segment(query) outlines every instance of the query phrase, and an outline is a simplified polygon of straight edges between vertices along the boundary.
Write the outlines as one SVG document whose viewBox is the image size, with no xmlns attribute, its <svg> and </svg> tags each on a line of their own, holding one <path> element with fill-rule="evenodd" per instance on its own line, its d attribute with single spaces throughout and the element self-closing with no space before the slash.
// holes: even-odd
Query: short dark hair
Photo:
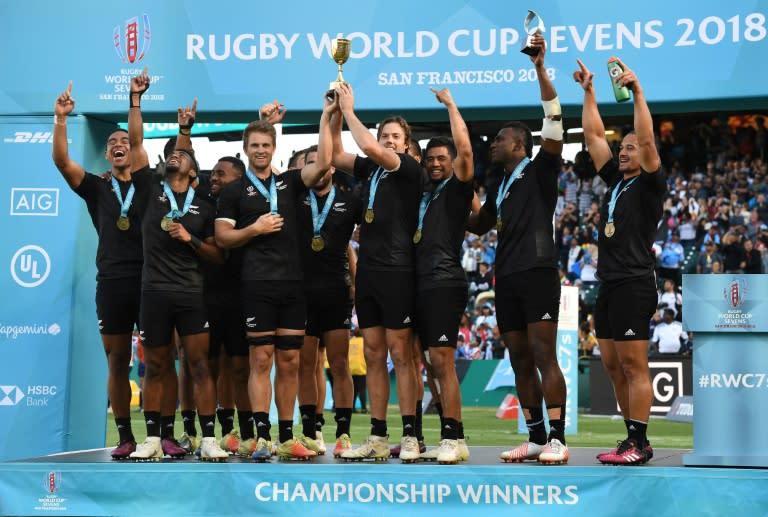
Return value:
<svg viewBox="0 0 768 517">
<path fill-rule="evenodd" d="M 455 159 L 457 155 L 457 150 L 452 138 L 444 136 L 437 136 L 429 140 L 426 147 L 427 153 L 430 149 L 438 147 L 446 147 L 450 153 L 451 157 Z"/>
<path fill-rule="evenodd" d="M 218 162 L 226 162 L 231 163 L 236 170 L 242 175 L 246 174 L 245 173 L 245 166 L 242 160 L 236 157 L 230 156 L 226 156 L 219 158 Z"/>
<path fill-rule="evenodd" d="M 533 150 L 533 137 L 530 128 L 525 124 L 521 122 L 517 121 L 512 121 L 503 125 L 501 129 L 512 129 L 518 132 L 522 138 L 524 142 L 524 146 L 527 157 L 531 158 Z"/>
<path fill-rule="evenodd" d="M 251 133 L 263 133 L 268 135 L 271 137 L 273 145 L 276 145 L 276 131 L 273 125 L 267 121 L 263 120 L 258 120 L 250 123 L 245 129 L 243 133 L 243 146 L 245 149 L 249 137 Z"/>
</svg>

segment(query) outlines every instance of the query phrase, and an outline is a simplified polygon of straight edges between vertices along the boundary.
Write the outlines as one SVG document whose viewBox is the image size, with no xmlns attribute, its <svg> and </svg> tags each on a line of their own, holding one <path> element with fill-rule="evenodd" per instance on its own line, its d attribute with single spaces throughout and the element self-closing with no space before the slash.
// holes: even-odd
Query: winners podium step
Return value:
<svg viewBox="0 0 768 517">
<path fill-rule="evenodd" d="M 272 515 L 398 515 L 480 516 L 499 515 L 651 515 L 655 517 L 678 515 L 764 515 L 768 506 L 768 469 L 682 468 L 682 456 L 691 451 L 675 449 L 656 449 L 653 461 L 646 466 L 630 467 L 603 466 L 594 459 L 600 448 L 572 448 L 569 465 L 507 464 L 499 461 L 500 447 L 471 447 L 471 462 L 458 465 L 439 465 L 432 463 L 403 464 L 393 459 L 385 463 L 345 463 L 326 455 L 308 463 L 281 462 L 275 459 L 271 463 L 259 464 L 233 457 L 227 463 L 205 463 L 193 458 L 146 463 L 110 460 L 110 448 L 75 452 L 0 463 L 0 515 L 115 515 L 136 516 L 209 515 L 213 516 Z"/>
</svg>

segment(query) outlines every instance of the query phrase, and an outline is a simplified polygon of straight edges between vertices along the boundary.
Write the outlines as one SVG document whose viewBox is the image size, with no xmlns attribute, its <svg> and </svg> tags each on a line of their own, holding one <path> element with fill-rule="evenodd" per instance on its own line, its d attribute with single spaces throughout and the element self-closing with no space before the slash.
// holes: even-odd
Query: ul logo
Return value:
<svg viewBox="0 0 768 517">
<path fill-rule="evenodd" d="M 49 255 L 42 247 L 34 245 L 27 245 L 19 249 L 12 258 L 10 266 L 11 274 L 15 282 L 22 287 L 29 288 L 37 287 L 46 281 L 50 273 L 51 263 Z"/>
</svg>

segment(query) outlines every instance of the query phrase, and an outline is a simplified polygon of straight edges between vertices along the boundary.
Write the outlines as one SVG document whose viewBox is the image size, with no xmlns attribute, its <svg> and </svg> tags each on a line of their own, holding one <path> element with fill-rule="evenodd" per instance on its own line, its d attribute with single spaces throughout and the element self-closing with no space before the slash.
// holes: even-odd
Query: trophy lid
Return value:
<svg viewBox="0 0 768 517">
<path fill-rule="evenodd" d="M 524 29 L 527 34 L 532 35 L 538 32 L 545 32 L 546 29 L 543 20 L 539 14 L 532 10 L 530 8 L 524 22 Z M 531 28 L 531 25 L 534 19 L 538 19 L 538 23 L 535 27 Z"/>
</svg>

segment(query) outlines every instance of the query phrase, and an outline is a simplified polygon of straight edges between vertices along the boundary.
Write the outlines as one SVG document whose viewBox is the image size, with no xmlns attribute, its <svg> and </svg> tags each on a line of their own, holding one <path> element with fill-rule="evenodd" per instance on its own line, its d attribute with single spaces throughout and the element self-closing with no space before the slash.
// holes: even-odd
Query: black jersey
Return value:
<svg viewBox="0 0 768 517">
<path fill-rule="evenodd" d="M 305 286 L 308 290 L 338 286 L 350 286 L 349 267 L 347 256 L 347 247 L 355 225 L 360 223 L 361 211 L 359 197 L 335 187 L 335 195 L 332 206 L 320 232 L 324 245 L 321 251 L 313 251 L 311 244 L 314 235 L 309 191 L 303 196 L 298 206 L 299 246 L 305 282 Z M 329 192 L 321 197 L 317 197 L 318 212 L 322 213 L 329 196 Z"/>
<path fill-rule="evenodd" d="M 536 268 L 557 268 L 558 255 L 555 243 L 553 217 L 558 194 L 557 178 L 560 171 L 561 156 L 541 150 L 536 156 L 523 170 L 519 177 L 511 186 L 501 203 L 501 215 L 502 223 L 496 257 L 496 276 L 500 277 Z M 500 186 L 498 184 L 488 190 L 483 210 L 497 218 L 496 199 Z M 506 171 L 505 180 L 511 172 Z"/>
<path fill-rule="evenodd" d="M 633 278 L 646 277 L 654 273 L 656 260 L 652 248 L 659 221 L 662 215 L 663 200 L 667 189 L 665 176 L 662 171 L 651 173 L 644 171 L 626 188 L 627 182 L 623 181 L 623 175 L 619 170 L 617 162 L 609 160 L 598 173 L 608 186 L 600 211 L 600 232 L 598 242 L 598 257 L 597 274 L 600 281 L 610 282 Z M 608 220 L 608 204 L 614 189 L 620 181 L 624 186 L 616 204 L 613 215 L 615 230 L 614 235 L 609 238 L 605 236 L 605 226 Z"/>
<path fill-rule="evenodd" d="M 189 244 L 173 239 L 170 234 L 161 228 L 161 221 L 171 209 L 171 204 L 163 188 L 163 179 L 152 174 L 150 168 L 146 167 L 133 173 L 133 180 L 136 187 L 136 202 L 142 221 L 144 264 L 142 275 L 142 289 L 146 291 L 170 291 L 196 293 L 203 293 L 203 278 L 199 257 Z M 215 210 L 206 200 L 195 194 L 187 213 L 174 221 L 182 224 L 188 232 L 201 240 L 213 236 Z M 173 193 L 178 207 L 183 209 L 187 193 Z"/>
<path fill-rule="evenodd" d="M 204 281 L 204 297 L 206 304 L 212 306 L 239 307 L 240 297 L 240 285 L 242 258 L 242 249 L 236 248 L 223 251 L 225 264 L 218 264 L 202 261 Z M 217 207 L 218 198 L 208 189 L 201 193 L 214 209 Z M 196 192 L 200 193 L 199 187 Z"/>
<path fill-rule="evenodd" d="M 400 168 L 396 171 L 383 171 L 376 193 L 373 206 L 374 218 L 372 223 L 363 222 L 360 231 L 360 250 L 358 266 L 361 270 L 398 271 L 414 271 L 414 254 L 412 238 L 417 225 L 418 207 L 422 189 L 422 168 L 409 154 L 397 154 L 400 158 Z M 368 205 L 372 177 L 379 167 L 371 158 L 356 157 L 354 165 L 354 174 L 358 179 L 366 180 L 361 200 L 362 210 L 365 211 Z"/>
<path fill-rule="evenodd" d="M 124 231 L 117 228 L 117 221 L 120 216 L 120 205 L 110 179 L 105 179 L 87 172 L 81 183 L 73 192 L 85 200 L 90 217 L 99 237 L 96 259 L 97 280 L 108 280 L 112 279 L 140 277 L 143 263 L 140 220 L 135 204 L 135 198 L 128 212 L 130 228 Z M 131 183 L 118 180 L 122 199 L 126 199 Z"/>
<path fill-rule="evenodd" d="M 300 170 L 291 170 L 279 175 L 271 175 L 265 180 L 257 179 L 269 193 L 272 176 L 274 176 L 278 202 L 278 212 L 283 218 L 282 230 L 273 233 L 254 237 L 243 247 L 242 268 L 242 281 L 303 280 L 298 250 L 297 203 L 307 190 L 302 180 Z M 261 216 L 270 212 L 270 203 L 251 182 L 246 176 L 227 185 L 220 192 L 217 218 L 235 221 L 235 229 L 241 229 L 253 223 Z"/>
<path fill-rule="evenodd" d="M 429 205 L 424 218 L 421 239 L 416 245 L 417 289 L 421 291 L 434 288 L 467 285 L 466 275 L 460 263 L 466 224 L 470 211 L 474 192 L 471 182 L 463 182 L 453 176 L 445 184 L 442 190 L 434 197 Z"/>
</svg>

